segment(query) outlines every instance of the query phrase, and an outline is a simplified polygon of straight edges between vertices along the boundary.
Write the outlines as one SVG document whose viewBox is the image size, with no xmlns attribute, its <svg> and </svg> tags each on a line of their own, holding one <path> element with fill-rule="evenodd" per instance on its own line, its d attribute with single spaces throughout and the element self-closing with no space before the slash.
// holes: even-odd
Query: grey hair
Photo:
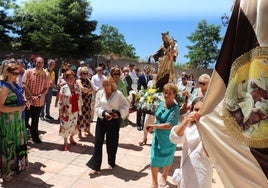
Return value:
<svg viewBox="0 0 268 188">
<path fill-rule="evenodd" d="M 48 67 L 52 62 L 55 62 L 55 60 L 53 59 L 49 59 L 47 63 Z"/>
</svg>

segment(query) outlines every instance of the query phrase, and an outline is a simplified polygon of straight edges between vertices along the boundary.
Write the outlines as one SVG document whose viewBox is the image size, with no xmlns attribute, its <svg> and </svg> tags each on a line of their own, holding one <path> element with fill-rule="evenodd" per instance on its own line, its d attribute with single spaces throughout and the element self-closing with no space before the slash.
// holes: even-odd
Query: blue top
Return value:
<svg viewBox="0 0 268 188">
<path fill-rule="evenodd" d="M 155 129 L 153 137 L 152 145 L 151 150 L 151 166 L 154 167 L 163 167 L 171 165 L 173 163 L 174 155 L 176 149 L 176 145 L 170 142 L 169 136 L 171 131 L 171 129 L 166 130 L 156 129 Z M 161 102 L 155 114 L 156 118 L 156 124 L 169 123 L 172 127 L 178 124 L 180 115 L 180 111 L 179 106 L 175 103 L 170 107 L 165 109 L 164 106 L 164 102 Z"/>
</svg>

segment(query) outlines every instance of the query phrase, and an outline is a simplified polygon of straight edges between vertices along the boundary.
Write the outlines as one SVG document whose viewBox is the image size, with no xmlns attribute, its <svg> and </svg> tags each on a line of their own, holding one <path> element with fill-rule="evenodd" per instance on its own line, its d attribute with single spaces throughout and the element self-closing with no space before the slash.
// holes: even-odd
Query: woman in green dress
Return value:
<svg viewBox="0 0 268 188">
<path fill-rule="evenodd" d="M 128 96 L 127 89 L 127 83 L 120 78 L 121 76 L 121 71 L 120 69 L 116 67 L 112 67 L 111 71 L 111 75 L 114 80 L 115 81 L 117 86 L 117 90 L 121 91 L 126 98 Z"/>
<path fill-rule="evenodd" d="M 5 181 L 13 181 L 13 176 L 17 173 L 23 170 L 28 167 L 27 148 L 27 134 L 25 124 L 25 118 L 24 111 L 25 107 L 22 88 L 16 83 L 17 77 L 20 73 L 21 67 L 16 64 L 10 63 L 5 65 L 3 69 L 3 73 L 0 78 L 0 150 L 1 154 L 0 163 L 0 177 Z"/>
<path fill-rule="evenodd" d="M 121 92 L 122 92 L 122 93 L 127 99 L 128 94 L 127 89 L 127 82 L 122 80 L 120 77 L 121 77 L 121 70 L 117 67 L 112 67 L 111 72 L 110 72 L 112 77 L 114 80 L 117 86 L 117 90 Z M 128 124 L 128 117 L 126 118 L 121 120 L 120 127 L 122 128 L 127 126 Z"/>
<path fill-rule="evenodd" d="M 172 127 L 178 124 L 179 121 L 180 111 L 179 107 L 175 100 L 176 95 L 178 90 L 175 84 L 171 83 L 166 83 L 163 88 L 164 101 L 160 104 L 155 114 L 156 119 L 156 123 L 152 124 L 146 125 L 146 129 L 150 132 L 154 129 L 154 132 L 151 150 L 151 164 L 152 184 L 152 188 L 158 187 L 158 174 L 159 168 L 163 168 L 162 175 L 159 182 L 161 187 L 165 187 L 168 173 L 173 162 L 175 150 L 176 150 L 176 145 L 170 142 L 169 138 L 170 132 Z"/>
</svg>

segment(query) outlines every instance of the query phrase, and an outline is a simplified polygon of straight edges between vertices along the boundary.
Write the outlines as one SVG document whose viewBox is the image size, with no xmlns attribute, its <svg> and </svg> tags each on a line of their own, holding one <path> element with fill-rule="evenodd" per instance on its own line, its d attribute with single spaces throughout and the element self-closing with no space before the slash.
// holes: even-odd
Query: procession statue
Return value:
<svg viewBox="0 0 268 188">
<path fill-rule="evenodd" d="M 178 55 L 178 51 L 175 39 L 169 36 L 169 32 L 163 32 L 165 33 L 161 33 L 162 37 L 162 44 L 159 50 L 154 54 L 150 57 L 153 57 L 154 61 L 158 63 L 158 69 L 156 81 L 156 88 L 161 92 L 163 91 L 163 87 L 166 83 L 170 83 L 174 81 L 174 62 L 175 62 Z"/>
<path fill-rule="evenodd" d="M 169 36 L 169 32 L 161 33 L 162 37 L 162 43 L 160 49 L 154 54 L 149 56 L 148 62 L 150 63 L 152 57 L 157 64 L 158 62 L 158 68 L 157 72 L 156 79 L 151 80 L 148 82 L 152 81 L 152 85 L 147 83 L 148 88 L 139 90 L 138 92 L 132 92 L 133 96 L 130 96 L 129 101 L 130 99 L 133 109 L 140 111 L 144 114 L 149 114 L 154 115 L 160 103 L 160 102 L 164 100 L 163 91 L 163 87 L 168 83 L 174 83 L 174 64 L 178 55 L 178 51 L 175 39 Z M 187 106 L 187 97 L 183 96 L 182 93 L 177 92 L 175 98 L 175 100 L 182 110 Z M 181 109 L 181 114 L 183 114 L 182 111 Z"/>
</svg>

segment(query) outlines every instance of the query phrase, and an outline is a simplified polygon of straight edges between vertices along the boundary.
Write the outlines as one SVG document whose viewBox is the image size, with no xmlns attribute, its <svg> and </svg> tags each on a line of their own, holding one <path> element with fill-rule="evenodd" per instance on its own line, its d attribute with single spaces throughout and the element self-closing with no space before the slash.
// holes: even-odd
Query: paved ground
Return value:
<svg viewBox="0 0 268 188">
<path fill-rule="evenodd" d="M 63 188 L 96 188 L 94 187 L 103 188 L 149 188 L 151 184 L 151 177 L 149 164 L 150 152 L 151 134 L 148 138 L 148 145 L 141 147 L 137 144 L 142 138 L 142 132 L 137 131 L 136 126 L 130 123 L 127 127 L 121 128 L 119 146 L 117 154 L 117 166 L 113 169 L 108 169 L 106 150 L 105 145 L 103 148 L 103 153 L 104 151 L 101 175 L 93 177 L 88 176 L 90 169 L 85 165 L 92 155 L 94 144 L 94 137 L 85 136 L 81 139 L 74 137 L 78 144 L 70 147 L 69 151 L 62 151 L 63 145 L 63 139 L 58 136 L 59 124 L 55 124 L 40 120 L 39 128 L 40 132 L 40 137 L 43 142 L 42 144 L 33 144 L 31 140 L 29 140 L 29 156 L 30 168 L 17 176 L 14 183 L 4 183 L 0 179 L 0 186 L 8 188 L 46 188 L 50 187 Z M 174 170 L 179 164 L 181 152 L 179 148 L 178 148 L 175 154 L 174 164 L 168 177 L 168 184 L 166 187 L 174 188 L 176 187 L 172 181 L 171 177 Z M 217 174 L 214 169 L 213 179 L 214 178 L 213 188 L 224 188 Z M 53 118 L 58 118 L 58 110 L 52 107 L 51 109 Z M 131 113 L 129 120 L 135 123 L 135 117 L 136 113 Z M 95 127 L 95 120 L 91 127 L 92 133 L 94 133 Z"/>
</svg>

